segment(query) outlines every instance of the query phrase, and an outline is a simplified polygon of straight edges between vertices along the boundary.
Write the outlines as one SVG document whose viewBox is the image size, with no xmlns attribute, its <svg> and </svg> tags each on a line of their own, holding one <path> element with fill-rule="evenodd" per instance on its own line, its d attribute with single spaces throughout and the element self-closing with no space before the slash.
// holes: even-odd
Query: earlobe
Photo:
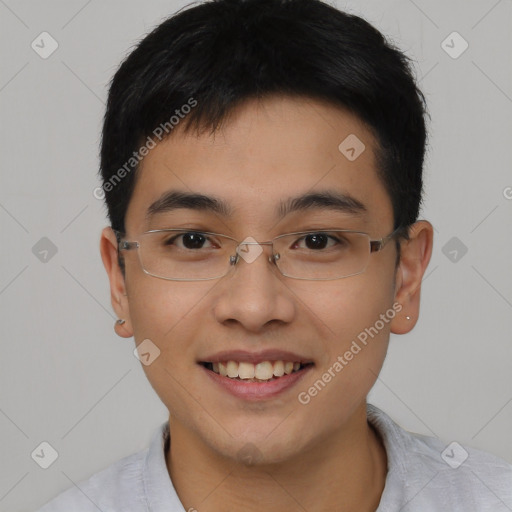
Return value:
<svg viewBox="0 0 512 512">
<path fill-rule="evenodd" d="M 128 325 L 125 319 L 118 319 L 114 324 L 114 330 L 118 336 L 125 338 L 129 338 L 133 336 L 133 330 L 132 330 L 130 325 Z"/>
<path fill-rule="evenodd" d="M 122 322 L 116 321 L 114 327 L 115 332 L 120 336 L 126 338 L 133 336 L 133 332 L 130 319 L 128 298 L 125 285 L 125 280 L 118 261 L 118 256 L 117 241 L 114 231 L 109 227 L 105 227 L 102 232 L 100 242 L 100 251 L 102 260 L 110 282 L 111 300 L 112 306 L 118 318 L 125 320 Z"/>
<path fill-rule="evenodd" d="M 409 227 L 409 240 L 402 240 L 399 267 L 397 271 L 395 295 L 395 301 L 401 304 L 402 308 L 400 314 L 396 316 L 391 323 L 391 332 L 398 334 L 404 334 L 412 330 L 419 318 L 421 285 L 423 277 L 431 257 L 433 244 L 433 228 L 429 221 L 421 220 Z"/>
</svg>

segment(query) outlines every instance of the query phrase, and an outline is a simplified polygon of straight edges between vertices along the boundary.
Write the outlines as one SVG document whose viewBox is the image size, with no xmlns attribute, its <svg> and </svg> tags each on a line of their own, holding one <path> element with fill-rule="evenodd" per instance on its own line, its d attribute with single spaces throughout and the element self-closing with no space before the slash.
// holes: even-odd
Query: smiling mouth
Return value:
<svg viewBox="0 0 512 512">
<path fill-rule="evenodd" d="M 217 374 L 231 379 L 250 383 L 253 382 L 268 382 L 276 380 L 284 376 L 302 371 L 306 368 L 313 365 L 313 363 L 307 363 L 277 360 L 278 361 L 263 361 L 257 364 L 243 361 L 239 362 L 230 360 L 223 362 L 201 362 L 200 364 L 209 370 Z"/>
</svg>

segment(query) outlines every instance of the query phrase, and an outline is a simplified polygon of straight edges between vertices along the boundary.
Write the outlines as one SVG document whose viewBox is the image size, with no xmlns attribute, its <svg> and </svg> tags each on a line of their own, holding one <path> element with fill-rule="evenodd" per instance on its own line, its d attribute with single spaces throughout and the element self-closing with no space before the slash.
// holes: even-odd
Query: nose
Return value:
<svg viewBox="0 0 512 512">
<path fill-rule="evenodd" d="M 233 266 L 228 274 L 222 280 L 216 288 L 217 293 L 213 310 L 216 320 L 223 324 L 240 324 L 247 330 L 253 332 L 260 332 L 273 325 L 290 323 L 293 319 L 296 308 L 293 294 L 283 281 L 285 278 L 280 274 L 273 261 L 271 244 L 267 243 L 258 244 L 255 240 L 247 239 L 237 247 L 236 261 L 232 261 Z"/>
</svg>

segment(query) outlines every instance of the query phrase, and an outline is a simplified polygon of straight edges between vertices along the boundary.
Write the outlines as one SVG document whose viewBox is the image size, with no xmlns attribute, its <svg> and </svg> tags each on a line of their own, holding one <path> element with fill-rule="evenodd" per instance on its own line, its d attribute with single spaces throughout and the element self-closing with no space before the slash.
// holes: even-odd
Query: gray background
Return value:
<svg viewBox="0 0 512 512">
<path fill-rule="evenodd" d="M 134 342 L 115 336 L 108 284 L 98 251 L 99 232 L 106 222 L 102 203 L 94 198 L 101 123 L 107 84 L 125 53 L 153 26 L 187 2 L 165 1 L 28 1 L 0 0 L 0 29 L 2 64 L 0 72 L 1 154 L 0 218 L 1 232 L 0 310 L 2 329 L 0 367 L 0 430 L 1 438 L 0 511 L 32 510 L 58 493 L 122 457 L 145 448 L 156 426 L 166 420 L 167 412 L 150 386 L 133 352 Z M 431 142 L 425 170 L 426 194 L 423 216 L 435 225 L 434 253 L 423 284 L 421 317 L 413 333 L 393 337 L 385 367 L 369 399 L 408 429 L 485 449 L 512 461 L 512 350 L 510 322 L 512 310 L 512 205 L 511 138 L 512 134 L 511 1 L 379 0 L 340 2 L 336 5 L 366 17 L 417 61 L 416 72 L 432 114 Z M 43 60 L 30 46 L 43 30 L 49 32 L 60 46 L 49 58 Z M 30 455 L 45 440 L 58 451 L 58 459 L 44 471 Z M 463 54 L 453 59 L 441 45 L 454 30 L 470 44 Z M 43 236 L 51 240 L 58 252 L 45 254 Z M 460 39 L 448 39 L 452 54 L 462 48 Z"/>
</svg>

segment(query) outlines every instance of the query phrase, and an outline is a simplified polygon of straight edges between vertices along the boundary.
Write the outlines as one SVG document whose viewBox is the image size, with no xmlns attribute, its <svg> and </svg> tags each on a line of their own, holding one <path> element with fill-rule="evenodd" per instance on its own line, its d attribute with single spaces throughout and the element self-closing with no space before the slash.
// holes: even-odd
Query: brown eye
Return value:
<svg viewBox="0 0 512 512">
<path fill-rule="evenodd" d="M 209 240 L 204 234 L 196 232 L 187 232 L 175 236 L 169 239 L 165 243 L 165 245 L 175 245 L 181 248 L 194 250 L 195 249 L 202 249 L 205 243 Z M 181 243 L 176 243 L 176 241 L 181 239 Z"/>
<path fill-rule="evenodd" d="M 295 243 L 293 248 L 304 249 L 315 251 L 320 251 L 324 249 L 333 247 L 335 245 L 342 243 L 338 238 L 334 236 L 327 233 L 320 232 L 316 233 L 311 233 L 307 234 L 295 242 Z"/>
<path fill-rule="evenodd" d="M 305 236 L 305 243 L 308 249 L 321 249 L 325 248 L 328 242 L 328 236 L 324 234 L 313 234 Z"/>
</svg>

